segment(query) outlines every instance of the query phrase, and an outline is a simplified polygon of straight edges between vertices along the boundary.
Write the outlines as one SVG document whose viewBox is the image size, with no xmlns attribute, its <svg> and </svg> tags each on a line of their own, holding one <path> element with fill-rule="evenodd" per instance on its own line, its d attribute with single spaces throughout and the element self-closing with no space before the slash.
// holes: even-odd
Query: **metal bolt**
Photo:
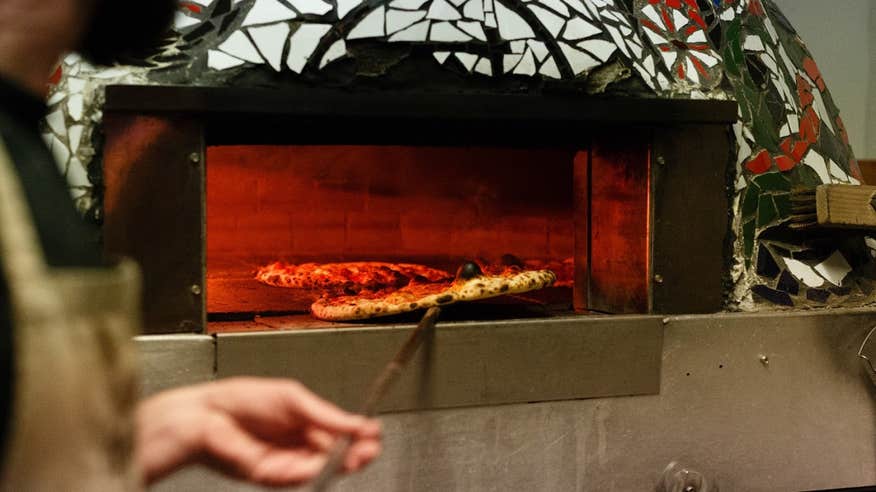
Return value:
<svg viewBox="0 0 876 492">
<path fill-rule="evenodd" d="M 201 159 L 200 154 L 196 152 L 192 152 L 189 156 L 189 160 L 192 164 L 196 165 L 200 163 Z"/>
<path fill-rule="evenodd" d="M 666 163 L 665 158 L 662 156 L 657 156 L 656 161 L 659 166 L 664 166 Z"/>
<path fill-rule="evenodd" d="M 769 360 L 768 356 L 764 355 L 760 355 L 759 360 L 764 366 L 770 365 L 769 364 Z"/>
<path fill-rule="evenodd" d="M 658 284 L 662 284 L 664 282 L 664 278 L 659 274 L 655 274 L 654 277 L 654 282 Z"/>
<path fill-rule="evenodd" d="M 193 284 L 190 288 L 190 290 L 192 294 L 197 296 L 201 294 L 202 292 L 201 286 L 197 284 Z"/>
</svg>

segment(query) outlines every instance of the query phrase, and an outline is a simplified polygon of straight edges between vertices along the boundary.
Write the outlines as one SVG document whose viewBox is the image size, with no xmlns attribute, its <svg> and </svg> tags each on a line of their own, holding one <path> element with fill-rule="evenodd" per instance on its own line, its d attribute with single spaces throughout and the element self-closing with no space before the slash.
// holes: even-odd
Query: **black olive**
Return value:
<svg viewBox="0 0 876 492">
<path fill-rule="evenodd" d="M 457 271 L 456 275 L 456 279 L 469 280 L 478 276 L 484 275 L 479 266 L 475 263 L 470 261 L 462 264 Z"/>
</svg>

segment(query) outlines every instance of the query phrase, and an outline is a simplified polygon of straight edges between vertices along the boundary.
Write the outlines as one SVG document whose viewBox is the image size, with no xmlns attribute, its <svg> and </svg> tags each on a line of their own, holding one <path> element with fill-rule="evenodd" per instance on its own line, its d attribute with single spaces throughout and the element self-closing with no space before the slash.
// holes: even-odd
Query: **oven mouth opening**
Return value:
<svg viewBox="0 0 876 492">
<path fill-rule="evenodd" d="M 574 264 L 576 255 L 573 177 L 574 162 L 586 159 L 586 151 L 570 147 L 539 148 L 307 145 L 208 146 L 206 172 L 206 301 L 208 332 L 245 331 L 249 329 L 295 329 L 337 325 L 316 320 L 308 314 L 310 304 L 326 293 L 319 289 L 278 288 L 255 280 L 256 270 L 277 260 L 298 266 L 303 263 L 366 262 L 412 263 L 453 273 L 467 259 L 495 265 L 510 255 L 529 269 L 552 269 L 562 285 L 522 294 L 461 303 L 443 308 L 442 320 L 465 321 L 527 319 L 573 314 Z M 348 323 L 352 326 L 414 322 L 422 313 L 416 312 Z"/>
</svg>

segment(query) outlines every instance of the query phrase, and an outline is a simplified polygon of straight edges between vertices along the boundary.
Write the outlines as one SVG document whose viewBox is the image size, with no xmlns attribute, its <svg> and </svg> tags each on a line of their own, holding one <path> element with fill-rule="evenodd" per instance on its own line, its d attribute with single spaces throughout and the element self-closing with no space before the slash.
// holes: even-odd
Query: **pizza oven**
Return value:
<svg viewBox="0 0 876 492">
<path fill-rule="evenodd" d="M 601 100 L 538 96 L 359 94 L 305 91 L 288 93 L 255 89 L 110 86 L 104 110 L 105 242 L 108 253 L 134 256 L 144 266 L 147 333 L 279 330 L 327 326 L 308 315 L 309 305 L 324 293 L 316 289 L 283 289 L 256 282 L 255 271 L 272 262 L 304 263 L 365 262 L 413 263 L 452 272 L 467 259 L 489 264 L 511 263 L 555 272 L 559 278 L 552 288 L 516 296 L 505 296 L 448 309 L 444 319 L 522 319 L 577 315 L 636 313 L 713 312 L 721 309 L 728 208 L 726 176 L 730 153 L 727 126 L 735 117 L 734 103 L 709 101 Z M 376 324 L 400 321 L 377 318 Z"/>
</svg>

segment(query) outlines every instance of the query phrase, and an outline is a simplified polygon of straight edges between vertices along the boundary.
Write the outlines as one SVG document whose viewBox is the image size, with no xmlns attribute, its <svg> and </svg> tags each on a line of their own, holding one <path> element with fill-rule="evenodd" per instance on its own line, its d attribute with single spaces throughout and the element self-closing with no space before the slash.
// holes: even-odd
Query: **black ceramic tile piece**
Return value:
<svg viewBox="0 0 876 492">
<path fill-rule="evenodd" d="M 783 173 L 779 172 L 772 172 L 760 175 L 754 178 L 755 183 L 757 183 L 759 187 L 765 191 L 773 191 L 780 192 L 778 191 L 790 192 L 791 188 L 791 183 Z"/>
<path fill-rule="evenodd" d="M 826 303 L 830 295 L 830 292 L 825 290 L 819 289 L 815 289 L 811 288 L 806 291 L 806 296 L 809 300 L 820 303 Z"/>
<path fill-rule="evenodd" d="M 837 287 L 833 286 L 829 288 L 830 292 L 838 296 L 847 296 L 852 293 L 852 289 L 848 287 Z"/>
<path fill-rule="evenodd" d="M 757 266 L 756 270 L 758 275 L 768 278 L 774 278 L 779 274 L 780 270 L 772 255 L 764 245 L 760 245 L 758 249 L 757 262 Z"/>
<path fill-rule="evenodd" d="M 799 292 L 799 284 L 797 280 L 787 271 L 783 271 L 780 276 L 776 286 L 778 290 L 784 291 L 792 295 L 797 295 Z"/>
<path fill-rule="evenodd" d="M 794 305 L 793 301 L 788 293 L 772 289 L 764 285 L 757 285 L 752 287 L 752 292 L 758 296 L 772 303 L 780 305 L 793 307 Z"/>
</svg>

